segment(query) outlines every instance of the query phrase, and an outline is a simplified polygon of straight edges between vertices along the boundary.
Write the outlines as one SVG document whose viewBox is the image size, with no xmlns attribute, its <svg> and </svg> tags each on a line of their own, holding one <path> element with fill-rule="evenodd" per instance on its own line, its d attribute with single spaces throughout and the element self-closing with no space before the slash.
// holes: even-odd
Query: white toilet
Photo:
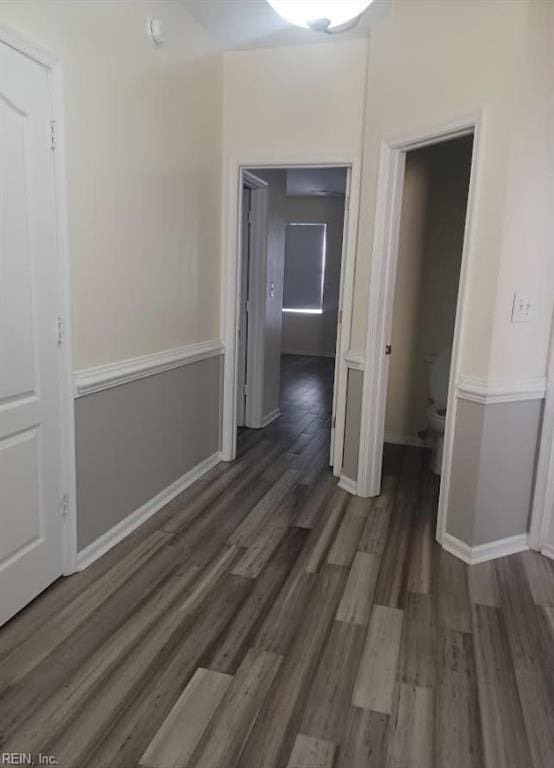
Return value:
<svg viewBox="0 0 554 768">
<path fill-rule="evenodd" d="M 444 348 L 439 354 L 428 360 L 428 388 L 431 404 L 427 412 L 429 436 L 431 441 L 432 451 L 430 466 L 433 472 L 440 476 L 441 471 L 448 391 L 451 357 L 451 348 Z"/>
</svg>

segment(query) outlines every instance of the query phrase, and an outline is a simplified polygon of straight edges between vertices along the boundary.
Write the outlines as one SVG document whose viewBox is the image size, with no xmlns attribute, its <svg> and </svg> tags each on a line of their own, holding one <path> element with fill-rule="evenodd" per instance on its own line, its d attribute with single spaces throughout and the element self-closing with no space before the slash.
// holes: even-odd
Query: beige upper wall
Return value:
<svg viewBox="0 0 554 768">
<path fill-rule="evenodd" d="M 133 1 L 3 0 L 0 11 L 1 22 L 51 51 L 61 61 L 63 73 L 74 366 L 79 369 L 219 336 L 219 312 L 222 60 L 208 36 L 179 3 L 168 0 Z M 156 49 L 145 34 L 146 18 L 156 13 L 167 26 L 167 44 Z"/>
<path fill-rule="evenodd" d="M 229 52 L 225 56 L 224 121 L 224 151 L 228 158 L 264 163 L 291 161 L 305 162 L 316 156 L 359 155 L 361 147 L 364 95 L 365 69 L 367 42 L 362 39 L 335 43 Z"/>
<path fill-rule="evenodd" d="M 544 374 L 553 295 L 551 274 L 552 226 L 548 213 L 552 183 L 544 169 L 552 167 L 546 116 L 552 88 L 552 16 L 554 5 L 546 0 L 481 1 L 453 0 L 446 2 L 396 0 L 388 16 L 376 22 L 372 30 L 369 56 L 361 208 L 355 290 L 352 348 L 361 351 L 364 345 L 380 141 L 479 112 L 482 120 L 471 270 L 468 277 L 468 310 L 461 356 L 462 374 L 515 380 Z M 511 292 L 529 283 L 540 284 L 536 320 L 531 325 L 515 325 L 510 322 Z M 530 167 L 525 161 L 525 153 L 532 136 L 537 136 Z M 525 195 L 538 179 L 532 193 L 534 210 L 525 209 Z"/>
</svg>

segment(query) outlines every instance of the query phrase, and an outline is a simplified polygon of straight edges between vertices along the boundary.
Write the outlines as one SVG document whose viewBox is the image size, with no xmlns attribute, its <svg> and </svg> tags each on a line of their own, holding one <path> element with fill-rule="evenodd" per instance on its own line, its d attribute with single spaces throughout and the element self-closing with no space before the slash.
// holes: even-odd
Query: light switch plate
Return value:
<svg viewBox="0 0 554 768">
<path fill-rule="evenodd" d="M 512 323 L 527 323 L 532 321 L 534 314 L 534 304 L 531 297 L 528 293 L 516 292 L 514 294 L 511 319 L 512 319 Z"/>
</svg>

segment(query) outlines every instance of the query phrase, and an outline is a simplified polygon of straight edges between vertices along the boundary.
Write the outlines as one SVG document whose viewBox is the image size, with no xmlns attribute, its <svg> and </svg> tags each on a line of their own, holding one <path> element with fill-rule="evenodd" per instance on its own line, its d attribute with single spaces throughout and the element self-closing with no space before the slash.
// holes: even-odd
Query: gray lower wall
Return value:
<svg viewBox="0 0 554 768">
<path fill-rule="evenodd" d="M 222 357 L 214 357 L 79 398 L 75 402 L 78 550 L 84 548 L 199 463 L 219 450 L 220 441 Z"/>
<path fill-rule="evenodd" d="M 363 372 L 355 369 L 349 369 L 347 382 L 346 405 L 342 474 L 346 477 L 356 481 L 358 473 L 358 462 L 360 435 L 361 412 L 363 380 Z"/>
<path fill-rule="evenodd" d="M 446 531 L 470 546 L 475 546 L 528 532 L 542 411 L 542 401 L 538 400 L 508 402 L 485 405 L 460 399 L 458 402 Z"/>
</svg>

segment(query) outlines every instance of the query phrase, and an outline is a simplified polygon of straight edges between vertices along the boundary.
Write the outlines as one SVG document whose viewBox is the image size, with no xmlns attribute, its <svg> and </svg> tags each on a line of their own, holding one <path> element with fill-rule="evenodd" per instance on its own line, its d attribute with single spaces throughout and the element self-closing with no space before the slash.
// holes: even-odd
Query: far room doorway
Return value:
<svg viewBox="0 0 554 768">
<path fill-rule="evenodd" d="M 345 215 L 349 172 L 346 167 L 311 168 L 250 168 L 243 170 L 241 179 L 240 256 L 240 276 L 238 306 L 238 338 L 236 403 L 238 451 L 260 438 L 263 430 L 287 432 L 312 430 L 314 462 L 326 467 L 333 462 L 332 448 L 334 408 L 336 404 L 335 370 L 339 340 Z"/>
</svg>

